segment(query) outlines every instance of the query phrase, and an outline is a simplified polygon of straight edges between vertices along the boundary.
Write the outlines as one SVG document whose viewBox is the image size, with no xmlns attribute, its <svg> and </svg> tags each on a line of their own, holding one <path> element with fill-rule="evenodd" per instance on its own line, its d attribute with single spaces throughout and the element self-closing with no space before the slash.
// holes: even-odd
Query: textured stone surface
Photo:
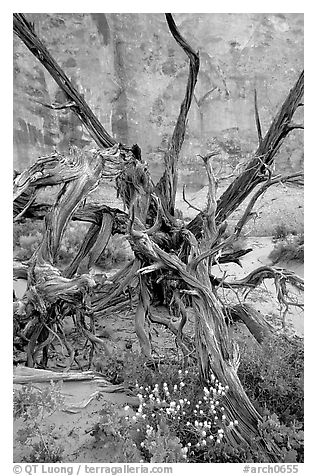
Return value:
<svg viewBox="0 0 317 476">
<path fill-rule="evenodd" d="M 46 14 L 26 14 L 34 23 L 36 31 L 51 53 L 74 83 L 105 127 L 117 140 L 129 144 L 138 143 L 149 163 L 154 179 L 158 178 L 162 169 L 161 164 L 163 153 L 173 129 L 186 86 L 188 69 L 187 58 L 170 35 L 163 14 Z M 201 163 L 195 154 L 206 153 L 216 147 L 220 153 L 217 162 L 225 167 L 251 154 L 258 145 L 254 119 L 253 90 L 257 88 L 260 115 L 264 132 L 303 68 L 303 14 L 189 14 L 174 15 L 178 28 L 194 48 L 200 51 L 201 66 L 196 91 L 196 98 L 192 105 L 181 159 L 182 163 L 180 182 L 200 184 L 206 183 Z M 92 141 L 72 112 L 54 112 L 34 102 L 63 102 L 62 93 L 46 71 L 16 36 L 14 42 L 14 157 L 16 167 L 22 168 L 40 156 L 51 152 L 55 147 L 62 150 L 74 143 L 84 146 Z M 279 169 L 296 170 L 303 165 L 303 131 L 293 131 L 279 153 L 277 165 Z"/>
</svg>

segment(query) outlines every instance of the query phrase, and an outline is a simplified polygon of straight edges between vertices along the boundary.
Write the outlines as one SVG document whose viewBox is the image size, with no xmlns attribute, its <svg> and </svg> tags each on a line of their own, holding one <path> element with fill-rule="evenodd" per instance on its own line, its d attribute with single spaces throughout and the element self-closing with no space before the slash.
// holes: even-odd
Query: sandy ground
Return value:
<svg viewBox="0 0 317 476">
<path fill-rule="evenodd" d="M 59 411 L 45 420 L 45 425 L 54 424 L 54 433 L 57 444 L 62 443 L 65 450 L 63 462 L 104 462 L 102 447 L 96 445 L 89 433 L 95 423 L 101 418 L 99 413 L 105 401 L 113 402 L 120 406 L 131 403 L 131 397 L 122 393 L 101 393 L 98 399 L 94 398 L 86 408 L 75 414 Z M 246 239 L 246 247 L 251 247 L 253 251 L 241 259 L 243 268 L 233 264 L 214 266 L 215 275 L 222 276 L 226 271 L 228 278 L 241 277 L 260 266 L 272 264 L 268 257 L 274 246 L 271 237 L 254 237 Z M 107 331 L 110 335 L 109 347 L 116 351 L 123 349 L 127 338 L 133 343 L 133 350 L 138 350 L 138 343 L 134 329 L 134 317 L 131 311 L 123 313 L 113 313 L 99 320 L 97 327 L 97 334 Z M 257 309 L 279 330 L 282 326 L 282 320 L 280 315 L 273 282 L 267 280 L 265 285 L 249 294 L 248 301 Z M 176 355 L 174 339 L 170 332 L 159 326 L 151 331 L 154 354 L 159 355 Z M 88 394 L 93 394 L 96 390 L 93 386 L 82 383 L 64 384 L 63 393 L 70 398 L 75 396 L 78 401 L 84 400 Z M 304 312 L 297 308 L 292 308 L 286 319 L 289 332 L 304 336 Z M 22 462 L 22 458 L 30 452 L 30 447 L 22 446 L 16 440 L 17 432 L 21 426 L 21 420 L 16 420 L 14 426 L 14 462 Z M 18 297 L 22 297 L 27 283 L 23 280 L 14 281 L 14 287 Z M 303 264 L 286 263 L 285 267 L 292 270 L 303 277 L 304 269 Z M 194 316 L 189 313 L 189 321 L 186 326 L 189 333 L 194 332 Z M 73 331 L 70 321 L 67 326 L 70 336 Z M 155 313 L 167 313 L 164 309 L 156 308 Z M 58 355 L 55 360 L 56 370 L 58 366 Z M 248 332 L 245 327 L 243 333 Z M 279 262 L 278 266 L 284 266 Z"/>
<path fill-rule="evenodd" d="M 260 266 L 272 264 L 269 255 L 274 248 L 274 244 L 271 237 L 251 237 L 246 239 L 245 247 L 254 250 L 241 259 L 242 268 L 235 264 L 221 265 L 221 267 L 215 266 L 213 270 L 216 276 L 223 276 L 224 271 L 227 275 L 227 279 L 237 278 L 241 278 Z M 269 320 L 278 321 L 279 307 L 276 296 L 273 280 L 266 280 L 265 284 L 258 290 L 253 291 L 249 294 L 249 298 L 253 305 L 266 316 Z M 128 311 L 124 313 L 114 313 L 105 319 L 99 322 L 99 328 L 109 330 L 114 337 L 114 342 L 124 342 L 128 339 L 135 340 L 133 322 L 133 318 L 130 312 Z M 304 324 L 303 311 L 295 307 L 290 309 L 287 319 L 287 323 L 293 327 L 296 334 L 302 337 L 304 332 Z M 304 277 L 304 265 L 296 262 L 279 263 L 274 266 L 283 267 L 297 273 L 300 277 Z M 20 279 L 14 282 L 14 288 L 18 298 L 22 297 L 26 288 L 26 281 Z M 154 342 L 162 338 L 166 338 L 170 333 L 164 330 L 159 330 L 158 335 L 154 335 Z M 157 308 L 158 313 L 163 311 Z M 171 345 L 174 347 L 172 340 Z"/>
<path fill-rule="evenodd" d="M 296 231 L 300 234 L 304 229 L 304 193 L 303 188 L 299 187 L 279 185 L 271 186 L 259 199 L 252 210 L 257 213 L 257 217 L 249 222 L 242 231 L 249 236 L 256 236 L 260 237 L 273 235 L 275 228 L 279 225 L 284 225 L 289 232 Z M 207 187 L 204 187 L 196 192 L 186 192 L 186 198 L 191 204 L 200 209 L 205 207 L 207 195 Z M 190 207 L 183 201 L 182 194 L 179 190 L 176 197 L 176 208 L 182 211 L 183 217 L 191 219 L 195 217 L 198 211 Z M 241 216 L 248 203 L 248 199 L 228 218 L 228 223 L 229 227 L 234 225 Z M 222 186 L 218 188 L 217 199 L 221 196 L 226 187 Z"/>
<path fill-rule="evenodd" d="M 214 271 L 216 275 L 222 276 L 224 271 L 228 273 L 228 278 L 242 278 L 247 274 L 259 267 L 272 264 L 269 255 L 274 248 L 274 244 L 271 237 L 253 237 L 246 240 L 246 248 L 251 248 L 254 250 L 241 259 L 242 268 L 234 264 L 222 265 L 220 269 Z M 249 293 L 248 301 L 272 324 L 279 329 L 282 325 L 282 318 L 279 304 L 276 298 L 276 292 L 273 280 L 266 280 L 264 284 L 259 288 Z M 288 314 L 286 316 L 286 324 L 290 333 L 294 333 L 300 337 L 304 337 L 304 314 L 303 310 L 297 307 L 290 307 Z M 304 279 L 304 264 L 295 262 L 284 263 L 280 262 L 275 265 L 276 267 L 285 268 L 292 271 Z M 291 290 L 297 300 L 303 302 L 304 296 L 292 288 Z"/>
<path fill-rule="evenodd" d="M 104 461 L 102 448 L 94 447 L 94 439 L 91 437 L 90 432 L 94 426 L 100 419 L 100 412 L 104 405 L 105 401 L 116 404 L 117 407 L 134 404 L 136 399 L 123 393 L 99 393 L 98 398 L 94 398 L 86 408 L 82 409 L 76 413 L 71 413 L 68 411 L 57 411 L 50 416 L 46 418 L 42 425 L 42 429 L 46 429 L 51 428 L 50 432 L 56 441 L 56 444 L 62 446 L 64 450 L 64 455 L 63 462 L 100 462 Z M 91 382 L 64 382 L 61 391 L 62 395 L 67 399 L 73 398 L 77 401 L 85 400 L 89 395 L 96 393 L 97 387 Z M 22 462 L 24 457 L 30 453 L 31 449 L 30 445 L 25 446 L 18 443 L 16 439 L 17 433 L 25 424 L 19 419 L 14 421 L 14 462 Z M 44 384 L 37 384 L 37 388 L 42 388 Z M 18 389 L 19 385 L 14 386 Z"/>
<path fill-rule="evenodd" d="M 245 227 L 243 231 L 249 236 L 256 236 L 260 237 L 273 235 L 275 227 L 283 224 L 290 233 L 295 230 L 299 233 L 303 232 L 304 226 L 304 192 L 303 187 L 289 186 L 279 184 L 270 187 L 257 201 L 254 207 L 253 211 L 258 214 L 255 220 L 252 219 Z M 97 199 L 105 201 L 109 206 L 121 208 L 123 207 L 121 200 L 117 198 L 115 188 L 108 185 L 104 188 L 92 193 L 88 200 Z M 207 187 L 203 187 L 199 190 L 194 191 L 189 186 L 186 190 L 186 199 L 199 210 L 205 207 L 207 195 Z M 178 190 L 176 196 L 176 207 L 182 214 L 184 219 L 193 219 L 197 214 L 197 210 L 190 207 L 183 201 L 182 190 L 183 184 L 179 182 Z M 228 219 L 229 226 L 235 224 L 242 214 L 249 201 L 248 198 Z M 216 196 L 217 200 L 222 194 L 230 182 L 220 182 Z"/>
</svg>

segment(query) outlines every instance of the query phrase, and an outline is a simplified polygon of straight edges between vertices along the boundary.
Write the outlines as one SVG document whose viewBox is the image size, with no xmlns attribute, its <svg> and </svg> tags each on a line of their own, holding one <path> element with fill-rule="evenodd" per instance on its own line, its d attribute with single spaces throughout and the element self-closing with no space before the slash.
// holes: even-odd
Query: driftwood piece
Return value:
<svg viewBox="0 0 317 476">
<path fill-rule="evenodd" d="M 41 369 L 32 369 L 25 367 L 18 367 L 13 374 L 13 384 L 25 385 L 31 383 L 44 383 L 64 381 L 89 381 L 93 380 L 95 381 L 102 382 L 104 385 L 111 386 L 111 383 L 106 380 L 102 374 L 92 371 L 70 372 L 58 372 L 49 370 Z"/>
</svg>

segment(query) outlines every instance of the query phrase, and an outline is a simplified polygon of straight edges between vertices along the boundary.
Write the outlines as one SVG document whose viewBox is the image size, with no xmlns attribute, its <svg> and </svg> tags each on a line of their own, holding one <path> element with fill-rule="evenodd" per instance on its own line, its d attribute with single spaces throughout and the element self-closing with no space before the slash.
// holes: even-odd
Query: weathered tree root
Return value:
<svg viewBox="0 0 317 476">
<path fill-rule="evenodd" d="M 168 321 L 154 316 L 150 309 L 150 288 L 157 278 L 177 280 L 182 285 L 176 289 L 190 294 L 196 321 L 195 339 L 196 357 L 201 377 L 207 385 L 215 378 L 230 388 L 224 397 L 227 414 L 231 421 L 238 420 L 239 425 L 227 434 L 228 439 L 238 447 L 243 441 L 251 445 L 259 435 L 258 424 L 261 418 L 247 397 L 237 376 L 239 361 L 238 348 L 229 339 L 224 313 L 216 292 L 218 286 L 255 288 L 266 278 L 274 278 L 280 304 L 286 308 L 291 304 L 287 297 L 286 282 L 302 289 L 302 282 L 291 274 L 269 267 L 255 271 L 245 278 L 231 283 L 213 278 L 210 267 L 216 262 L 227 259 L 239 263 L 239 256 L 225 251 L 241 231 L 258 196 L 273 182 L 270 167 L 281 144 L 290 131 L 301 126 L 293 123 L 292 118 L 303 96 L 303 73 L 298 80 L 263 139 L 255 94 L 255 113 L 259 144 L 258 149 L 246 168 L 232 183 L 216 203 L 215 196 L 215 179 L 210 161 L 212 153 L 203 157 L 209 182 L 207 207 L 186 227 L 178 223 L 174 216 L 178 156 L 183 142 L 187 117 L 193 95 L 199 69 L 199 57 L 180 34 L 171 15 L 166 15 L 169 31 L 190 59 L 190 67 L 186 91 L 174 132 L 164 159 L 165 171 L 157 186 L 153 187 L 146 164 L 141 158 L 141 150 L 135 145 L 129 148 L 118 145 L 105 130 L 34 32 L 33 27 L 22 14 L 14 14 L 14 31 L 51 74 L 68 97 L 65 105 L 45 105 L 57 109 L 69 108 L 77 115 L 97 143 L 103 150 L 73 154 L 66 158 L 57 153 L 41 159 L 28 170 L 15 177 L 14 185 L 15 201 L 15 213 L 18 218 L 40 215 L 48 211 L 45 221 L 45 232 L 41 246 L 32 258 L 28 276 L 28 290 L 22 303 L 14 302 L 17 327 L 23 312 L 29 319 L 23 330 L 28 343 L 28 361 L 33 366 L 39 352 L 43 352 L 43 363 L 47 358 L 47 347 L 55 336 L 58 340 L 58 329 L 67 313 L 76 316 L 77 326 L 92 343 L 90 359 L 95 345 L 101 342 L 94 334 L 94 319 L 99 317 L 110 307 L 117 307 L 130 301 L 132 288 L 138 301 L 135 323 L 144 355 L 151 356 L 151 346 L 145 327 L 147 318 L 163 324 L 173 332 L 185 355 L 192 348 L 182 331 L 186 321 L 186 310 L 178 296 L 173 296 L 182 317 L 178 328 Z M 88 271 L 116 227 L 127 235 L 137 258 L 109 282 L 97 287 L 89 274 L 74 278 L 79 263 L 86 257 Z M 63 276 L 55 266 L 55 260 L 65 228 L 71 218 L 88 221 L 92 224 L 77 255 Z M 123 212 L 93 205 L 81 206 L 82 202 L 103 177 L 115 177 L 119 194 L 130 213 L 131 221 Z M 253 198 L 231 237 L 223 239 L 226 224 L 224 220 L 235 210 L 257 185 L 265 181 L 264 187 Z M 33 203 L 36 190 L 41 186 L 63 184 L 55 205 L 48 210 Z M 254 318 L 250 325 L 251 310 L 245 307 L 237 310 L 245 320 L 249 319 L 249 327 L 262 339 L 264 323 Z M 280 455 L 274 444 L 270 450 L 264 441 L 257 444 L 266 453 L 268 461 L 277 461 Z M 71 360 L 76 357 L 64 337 L 65 345 L 69 350 Z M 195 236 L 202 240 L 198 245 Z M 96 292 L 90 297 L 93 286 Z"/>
<path fill-rule="evenodd" d="M 237 420 L 241 423 L 237 429 L 230 433 L 230 437 L 235 445 L 246 442 L 250 445 L 258 434 L 258 423 L 262 419 L 256 411 L 245 393 L 237 375 L 238 358 L 235 347 L 230 343 L 228 332 L 222 310 L 210 285 L 206 266 L 195 257 L 196 265 L 191 267 L 190 262 L 187 268 L 177 257 L 173 257 L 159 248 L 145 233 L 135 232 L 131 229 L 131 244 L 136 254 L 146 256 L 153 262 L 160 263 L 165 267 L 177 273 L 193 292 L 193 308 L 196 319 L 196 328 L 195 332 L 196 348 L 200 373 L 206 385 L 210 384 L 214 375 L 223 385 L 228 385 L 229 389 L 224 405 L 231 421 Z M 196 251 L 193 256 L 198 256 Z M 261 448 L 266 451 L 265 446 Z"/>
</svg>

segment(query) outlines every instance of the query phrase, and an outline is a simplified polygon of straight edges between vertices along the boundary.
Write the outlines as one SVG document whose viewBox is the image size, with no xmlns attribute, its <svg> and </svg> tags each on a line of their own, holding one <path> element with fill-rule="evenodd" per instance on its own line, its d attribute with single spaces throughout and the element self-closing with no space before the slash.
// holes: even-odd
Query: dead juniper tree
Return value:
<svg viewBox="0 0 317 476">
<path fill-rule="evenodd" d="M 49 345 L 57 338 L 70 353 L 70 367 L 74 358 L 74 350 L 67 341 L 63 329 L 65 315 L 72 315 L 78 328 L 91 344 L 91 357 L 96 346 L 103 346 L 109 352 L 103 341 L 94 335 L 95 323 L 106 311 L 117 309 L 128 303 L 135 309 L 135 329 L 142 352 L 150 362 L 153 358 L 147 326 L 149 322 L 159 323 L 171 331 L 186 360 L 192 354 L 196 360 L 202 381 L 207 385 L 215 378 L 229 389 L 224 404 L 228 417 L 240 423 L 227 436 L 233 445 L 252 444 L 259 435 L 258 424 L 262 418 L 251 403 L 238 378 L 239 348 L 229 336 L 226 320 L 229 316 L 239 316 L 259 342 L 273 331 L 266 320 L 247 303 L 223 304 L 219 294 L 222 289 L 254 289 L 266 279 L 274 279 L 279 301 L 285 310 L 294 303 L 288 296 L 288 284 L 303 290 L 303 281 L 292 272 L 271 266 L 262 266 L 240 280 L 217 279 L 213 272 L 214 264 L 236 262 L 250 250 L 231 251 L 230 247 L 250 218 L 255 201 L 273 184 L 279 182 L 301 182 L 302 172 L 285 176 L 274 176 L 271 168 L 277 152 L 291 130 L 304 127 L 293 122 L 293 114 L 302 104 L 304 74 L 302 72 L 264 136 L 261 129 L 255 92 L 255 114 L 259 143 L 253 157 L 216 201 L 216 182 L 212 165 L 213 152 L 202 157 L 208 180 L 207 206 L 187 225 L 175 216 L 175 201 L 177 186 L 179 154 L 183 143 L 187 118 L 193 97 L 199 69 L 199 56 L 181 35 L 171 14 L 165 14 L 170 33 L 189 59 L 189 72 L 185 94 L 174 130 L 164 157 L 164 172 L 158 183 L 154 184 L 139 147 L 119 144 L 110 136 L 35 33 L 32 25 L 23 14 L 14 14 L 14 31 L 51 75 L 66 95 L 67 100 L 64 104 L 44 105 L 57 110 L 68 109 L 77 115 L 99 147 L 91 151 L 75 149 L 67 155 L 58 153 L 42 158 L 22 173 L 16 173 L 13 181 L 15 220 L 30 217 L 37 220 L 44 217 L 45 231 L 41 245 L 26 265 L 15 263 L 14 275 L 28 277 L 27 291 L 23 299 L 14 302 L 15 331 L 27 348 L 27 365 L 34 366 L 41 355 L 42 364 L 47 365 Z M 136 257 L 104 284 L 96 286 L 91 270 L 113 233 L 126 234 Z M 64 232 L 70 220 L 89 222 L 90 226 L 80 248 L 68 266 L 62 271 L 56 265 L 56 258 Z M 109 207 L 106 203 L 85 202 L 86 196 L 106 178 L 115 178 L 118 193 L 128 212 Z M 152 301 L 159 285 L 165 300 L 181 318 L 178 327 L 167 318 L 156 315 Z M 57 184 L 62 187 L 53 206 L 34 201 L 39 189 Z M 232 233 L 228 237 L 226 219 L 251 195 L 250 201 Z M 187 308 L 190 304 L 195 317 L 195 339 L 186 335 Z M 278 449 L 261 440 L 258 445 L 266 453 L 268 461 L 278 461 Z M 84 262 L 86 273 L 78 274 L 78 268 Z"/>
</svg>

